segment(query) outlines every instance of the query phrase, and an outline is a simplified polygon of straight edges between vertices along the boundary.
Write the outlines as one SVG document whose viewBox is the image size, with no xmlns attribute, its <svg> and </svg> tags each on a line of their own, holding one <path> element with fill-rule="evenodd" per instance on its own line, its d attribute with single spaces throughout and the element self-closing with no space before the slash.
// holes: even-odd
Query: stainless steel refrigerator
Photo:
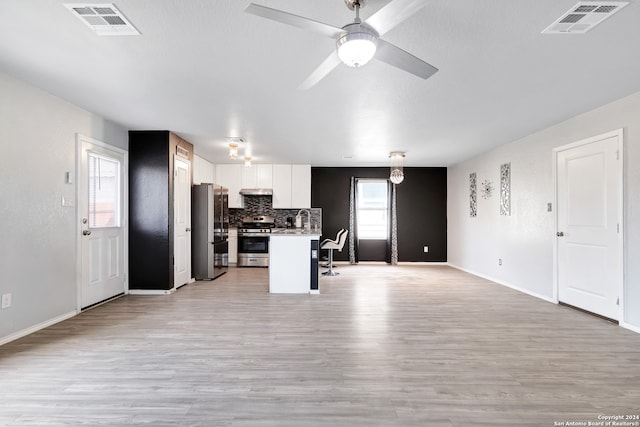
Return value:
<svg viewBox="0 0 640 427">
<path fill-rule="evenodd" d="M 211 280 L 225 273 L 228 267 L 228 232 L 229 224 L 228 201 L 228 189 L 214 184 L 205 183 L 192 186 L 192 271 L 196 280 Z"/>
</svg>

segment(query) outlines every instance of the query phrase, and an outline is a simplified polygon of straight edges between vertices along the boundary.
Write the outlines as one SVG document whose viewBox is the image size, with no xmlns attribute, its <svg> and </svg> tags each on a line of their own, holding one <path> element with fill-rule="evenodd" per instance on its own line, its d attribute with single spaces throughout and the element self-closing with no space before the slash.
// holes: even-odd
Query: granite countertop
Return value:
<svg viewBox="0 0 640 427">
<path fill-rule="evenodd" d="M 321 230 L 312 228 L 311 229 L 295 228 L 273 228 L 270 235 L 290 235 L 294 236 L 298 235 L 318 235 L 318 236 L 322 234 Z"/>
</svg>

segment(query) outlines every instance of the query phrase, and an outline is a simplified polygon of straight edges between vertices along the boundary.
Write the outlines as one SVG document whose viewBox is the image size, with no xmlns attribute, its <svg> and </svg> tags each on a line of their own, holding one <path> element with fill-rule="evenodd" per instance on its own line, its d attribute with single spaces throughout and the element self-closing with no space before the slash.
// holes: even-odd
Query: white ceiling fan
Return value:
<svg viewBox="0 0 640 427">
<path fill-rule="evenodd" d="M 356 67 L 364 65 L 373 57 L 424 79 L 430 78 L 438 69 L 392 44 L 379 38 L 423 7 L 429 0 L 392 0 L 365 21 L 361 21 L 359 15 L 359 9 L 365 5 L 365 0 L 344 0 L 348 8 L 355 11 L 356 16 L 353 22 L 349 23 L 341 28 L 307 18 L 252 3 L 246 8 L 246 12 L 276 21 L 316 32 L 335 39 L 337 48 L 323 61 L 298 88 L 304 90 L 311 88 L 342 62 L 349 66 Z"/>
</svg>

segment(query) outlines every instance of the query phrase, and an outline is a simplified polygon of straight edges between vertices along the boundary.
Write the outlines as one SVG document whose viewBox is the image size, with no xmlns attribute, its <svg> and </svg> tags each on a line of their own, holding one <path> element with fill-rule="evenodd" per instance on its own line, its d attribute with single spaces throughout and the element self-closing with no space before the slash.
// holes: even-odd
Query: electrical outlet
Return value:
<svg viewBox="0 0 640 427">
<path fill-rule="evenodd" d="M 547 206 L 547 212 L 552 212 L 552 203 L 548 203 Z"/>
<path fill-rule="evenodd" d="M 430 252 L 429 251 L 429 250 L 428 246 L 424 246 L 423 248 L 423 252 L 426 253 Z"/>
<path fill-rule="evenodd" d="M 1 299 L 1 307 L 2 309 L 9 308 L 11 305 L 11 293 L 6 293 L 8 294 L 2 294 Z"/>
<path fill-rule="evenodd" d="M 502 266 L 502 260 L 500 257 L 498 260 L 498 265 L 501 266 Z"/>
</svg>

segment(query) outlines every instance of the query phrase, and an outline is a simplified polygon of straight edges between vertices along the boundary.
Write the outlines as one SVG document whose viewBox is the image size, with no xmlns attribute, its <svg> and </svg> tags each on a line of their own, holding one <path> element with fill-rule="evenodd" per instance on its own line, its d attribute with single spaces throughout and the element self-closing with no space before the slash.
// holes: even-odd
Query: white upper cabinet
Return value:
<svg viewBox="0 0 640 427">
<path fill-rule="evenodd" d="M 292 168 L 290 164 L 273 164 L 273 196 L 272 200 L 274 209 L 282 209 L 291 208 L 292 196 L 291 192 Z"/>
<path fill-rule="evenodd" d="M 273 183 L 272 176 L 272 164 L 255 164 L 250 167 L 242 167 L 242 188 L 272 188 Z"/>
<path fill-rule="evenodd" d="M 244 208 L 244 198 L 238 193 L 242 189 L 273 188 L 272 204 L 274 209 L 299 209 L 311 207 L 311 165 L 273 164 L 257 164 L 247 168 L 240 164 L 217 164 L 215 168 L 215 183 L 229 188 L 229 208 Z"/>
<path fill-rule="evenodd" d="M 194 154 L 193 165 L 193 184 L 210 183 L 217 183 L 215 180 L 215 165 L 202 158 Z"/>
<path fill-rule="evenodd" d="M 278 209 L 299 209 L 311 207 L 311 169 L 310 165 L 273 165 L 273 208 Z"/>
<path fill-rule="evenodd" d="M 242 173 L 244 168 L 242 164 L 218 164 L 215 168 L 216 178 L 215 183 L 229 189 L 229 208 L 243 208 L 243 198 L 239 193 L 242 187 Z"/>
<path fill-rule="evenodd" d="M 305 208 L 311 208 L 311 165 L 292 165 L 291 176 L 291 208 L 296 208 L 300 209 Z"/>
</svg>

